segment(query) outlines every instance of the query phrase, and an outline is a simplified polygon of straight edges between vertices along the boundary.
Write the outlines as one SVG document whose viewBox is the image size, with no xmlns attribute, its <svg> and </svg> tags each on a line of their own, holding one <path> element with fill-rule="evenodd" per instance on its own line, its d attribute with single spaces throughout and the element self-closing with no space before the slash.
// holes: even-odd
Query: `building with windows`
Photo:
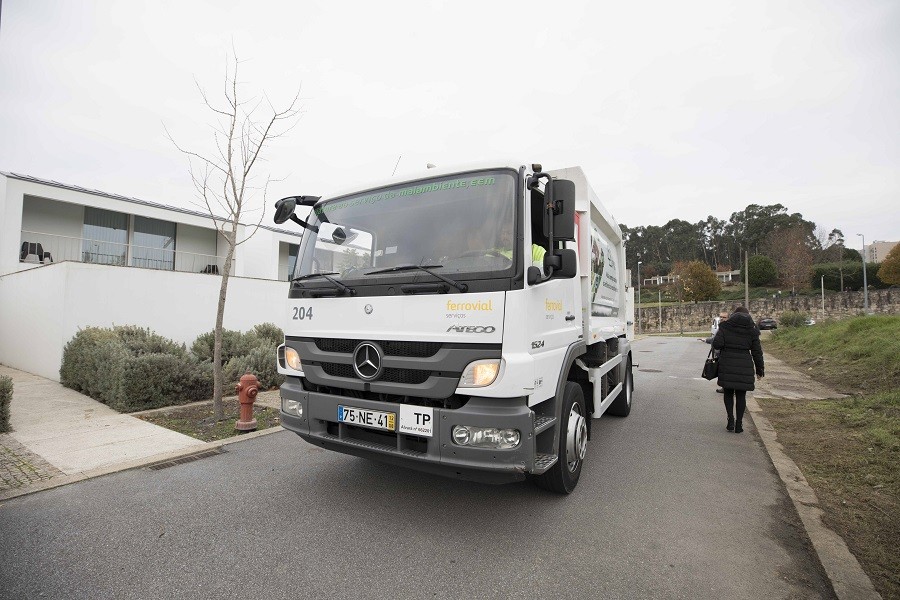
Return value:
<svg viewBox="0 0 900 600">
<path fill-rule="evenodd" d="M 866 246 L 866 262 L 877 263 L 882 262 L 890 251 L 900 242 L 891 242 L 874 240 Z"/>
<path fill-rule="evenodd" d="M 11 173 L 0 173 L 0 363 L 57 380 L 63 345 L 82 327 L 137 324 L 189 345 L 200 334 L 214 328 L 216 308 L 227 246 L 208 214 Z M 286 312 L 287 282 L 296 258 L 302 231 L 241 224 L 236 232 L 239 241 L 232 264 L 224 322 L 227 328 L 244 330 L 266 321 L 281 325 Z"/>
</svg>

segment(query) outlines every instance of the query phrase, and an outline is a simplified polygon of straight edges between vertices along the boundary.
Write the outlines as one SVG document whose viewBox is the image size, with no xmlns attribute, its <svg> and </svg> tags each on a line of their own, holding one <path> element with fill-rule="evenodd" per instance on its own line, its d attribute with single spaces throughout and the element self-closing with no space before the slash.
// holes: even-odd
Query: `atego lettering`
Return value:
<svg viewBox="0 0 900 600">
<path fill-rule="evenodd" d="M 446 331 L 449 332 L 453 331 L 460 333 L 492 333 L 496 331 L 496 328 L 493 326 L 470 326 L 454 325 L 449 327 Z"/>
</svg>

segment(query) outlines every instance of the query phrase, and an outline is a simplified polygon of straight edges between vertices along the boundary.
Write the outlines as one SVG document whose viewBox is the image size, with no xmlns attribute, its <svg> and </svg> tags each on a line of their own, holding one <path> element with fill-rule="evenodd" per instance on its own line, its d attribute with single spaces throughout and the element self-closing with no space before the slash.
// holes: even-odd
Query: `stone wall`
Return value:
<svg viewBox="0 0 900 600">
<path fill-rule="evenodd" d="M 749 309 L 754 321 L 767 316 L 779 320 L 783 312 L 792 310 L 807 314 L 817 320 L 847 318 L 864 313 L 863 291 L 825 294 L 825 309 L 823 313 L 821 297 L 781 297 L 774 299 L 751 299 Z M 712 320 L 722 310 L 730 310 L 733 304 L 743 304 L 743 301 L 716 301 L 662 306 L 662 321 L 659 320 L 660 310 L 658 306 L 646 305 L 640 309 L 640 330 L 635 326 L 635 332 L 650 333 L 656 332 L 709 331 Z M 876 314 L 900 314 L 900 289 L 892 290 L 874 290 L 869 292 L 869 311 Z M 638 320 L 638 309 L 635 308 L 635 319 Z"/>
</svg>

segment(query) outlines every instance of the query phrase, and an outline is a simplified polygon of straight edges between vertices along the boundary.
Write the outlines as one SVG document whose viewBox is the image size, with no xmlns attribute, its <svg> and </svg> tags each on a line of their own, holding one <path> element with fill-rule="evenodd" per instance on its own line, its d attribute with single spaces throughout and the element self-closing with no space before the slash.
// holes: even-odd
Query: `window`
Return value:
<svg viewBox="0 0 900 600">
<path fill-rule="evenodd" d="M 295 244 L 288 244 L 288 262 L 287 279 L 293 276 L 299 250 L 299 245 Z"/>
<path fill-rule="evenodd" d="M 82 248 L 82 257 L 84 262 L 125 266 L 126 263 L 128 227 L 126 214 L 85 206 Z"/>
<path fill-rule="evenodd" d="M 135 216 L 132 255 L 132 266 L 157 269 L 174 270 L 175 260 L 175 239 L 176 227 L 175 223 Z"/>
</svg>

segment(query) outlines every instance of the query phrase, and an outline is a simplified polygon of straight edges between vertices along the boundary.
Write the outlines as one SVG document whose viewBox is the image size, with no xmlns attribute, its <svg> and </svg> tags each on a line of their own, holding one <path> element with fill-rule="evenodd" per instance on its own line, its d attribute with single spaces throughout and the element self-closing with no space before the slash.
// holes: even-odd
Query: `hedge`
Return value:
<svg viewBox="0 0 900 600">
<path fill-rule="evenodd" d="M 242 354 L 246 351 L 247 343 L 244 334 L 238 331 L 223 329 L 222 346 L 222 364 L 224 365 L 234 357 Z M 199 361 L 212 361 L 214 348 L 214 330 L 206 333 L 199 335 L 191 346 L 191 352 Z M 250 345 L 255 346 L 252 342 Z"/>
<path fill-rule="evenodd" d="M 189 352 L 186 347 L 146 329 L 134 326 L 118 326 L 111 328 L 90 327 L 79 331 L 65 346 L 60 373 L 61 383 L 123 412 L 132 412 L 208 399 L 213 395 L 212 347 L 215 333 L 209 332 L 197 337 Z M 263 323 L 244 333 L 226 330 L 223 339 L 223 367 L 226 380 L 226 392 L 244 373 L 251 372 L 259 378 L 262 390 L 277 386 L 283 382 L 283 377 L 277 373 L 275 351 L 284 338 L 282 330 L 272 323 Z"/>
<path fill-rule="evenodd" d="M 107 402 L 111 407 L 121 412 L 130 412 L 180 404 L 207 399 L 212 395 L 212 372 L 201 368 L 195 360 L 186 357 L 182 358 L 171 354 L 159 353 L 152 353 L 131 357 L 126 363 L 122 375 L 121 396 L 113 402 Z"/>
<path fill-rule="evenodd" d="M 284 343 L 284 333 L 277 325 L 270 323 L 263 323 L 244 333 L 232 330 L 223 330 L 222 362 L 227 391 L 228 384 L 237 383 L 242 375 L 249 372 L 257 376 L 261 389 L 268 389 L 279 386 L 285 378 L 277 372 L 275 353 L 278 345 Z M 214 339 L 214 330 L 198 336 L 190 351 L 200 360 L 211 365 Z"/>
<path fill-rule="evenodd" d="M 62 384 L 85 394 L 122 412 L 130 412 L 178 404 L 212 397 L 212 378 L 188 352 L 185 347 L 145 329 L 131 326 L 109 328 L 91 327 L 80 330 L 64 348 L 60 377 Z"/>
<path fill-rule="evenodd" d="M 10 408 L 13 392 L 13 383 L 11 378 L 7 376 L 0 376 L 0 433 L 5 433 L 11 431 L 10 420 Z"/>
<path fill-rule="evenodd" d="M 801 313 L 796 311 L 784 311 L 778 321 L 780 326 L 788 328 L 804 326 L 808 317 L 805 313 Z"/>
</svg>

